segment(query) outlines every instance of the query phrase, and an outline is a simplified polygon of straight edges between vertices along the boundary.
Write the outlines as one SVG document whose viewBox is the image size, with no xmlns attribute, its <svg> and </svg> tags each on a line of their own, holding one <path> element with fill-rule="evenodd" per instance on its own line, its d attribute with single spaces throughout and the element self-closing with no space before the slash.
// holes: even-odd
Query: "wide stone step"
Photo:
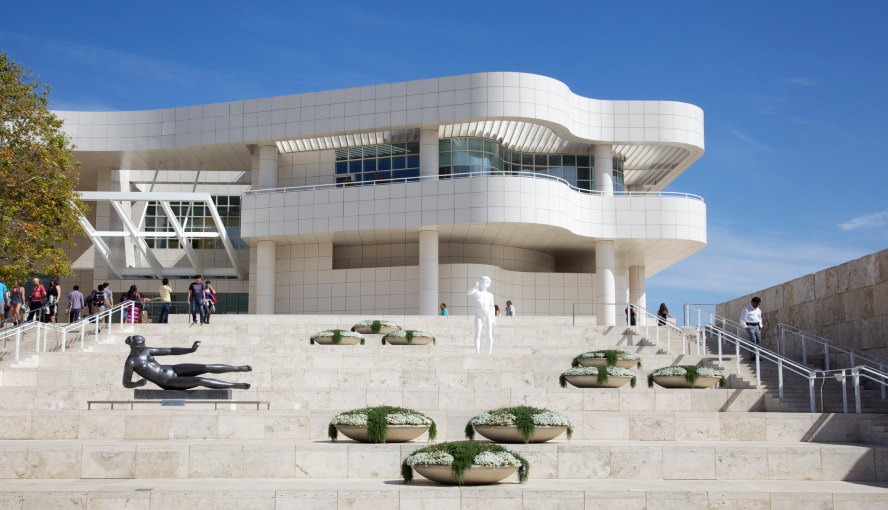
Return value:
<svg viewBox="0 0 888 510">
<path fill-rule="evenodd" d="M 351 441 L 245 441 L 227 440 L 205 441 L 63 441 L 0 441 L 0 456 L 3 460 L 0 479 L 126 479 L 130 478 L 165 479 L 313 478 L 328 479 L 398 479 L 400 463 L 415 450 L 429 444 L 419 441 L 400 444 L 368 444 Z M 555 440 L 547 443 L 504 445 L 529 461 L 533 479 L 750 480 L 813 480 L 888 481 L 888 465 L 881 461 L 888 453 L 888 448 L 846 444 L 752 442 L 663 442 L 659 443 Z"/>
<path fill-rule="evenodd" d="M 758 481 L 754 482 L 718 480 L 557 480 L 535 479 L 532 471 L 527 484 L 505 482 L 490 486 L 462 487 L 438 485 L 418 477 L 415 483 L 407 485 L 391 480 L 250 479 L 190 480 L 9 480 L 0 482 L 0 500 L 5 508 L 133 508 L 149 510 L 165 509 L 238 508 L 293 510 L 306 508 L 319 509 L 368 509 L 409 510 L 422 508 L 447 509 L 556 509 L 610 508 L 654 509 L 675 508 L 771 508 L 775 509 L 818 508 L 839 510 L 880 508 L 886 496 L 886 484 L 837 481 Z"/>
</svg>

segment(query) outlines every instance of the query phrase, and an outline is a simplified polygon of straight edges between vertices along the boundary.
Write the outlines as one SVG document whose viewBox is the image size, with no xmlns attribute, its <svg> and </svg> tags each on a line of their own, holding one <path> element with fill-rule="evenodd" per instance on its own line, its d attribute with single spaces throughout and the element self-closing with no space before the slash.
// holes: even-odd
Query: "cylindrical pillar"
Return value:
<svg viewBox="0 0 888 510">
<path fill-rule="evenodd" d="M 276 243 L 273 241 L 264 241 L 257 241 L 256 297 L 257 295 L 256 310 L 256 314 L 275 314 L 276 258 Z"/>
<path fill-rule="evenodd" d="M 420 177 L 429 178 L 439 175 L 439 138 L 437 129 L 422 129 L 420 132 Z"/>
<path fill-rule="evenodd" d="M 438 240 L 438 232 L 431 230 L 421 230 L 419 234 L 419 315 L 438 315 L 438 265 L 439 261 Z"/>
<path fill-rule="evenodd" d="M 616 296 L 614 240 L 598 240 L 595 246 L 596 270 L 596 302 L 600 303 L 597 307 L 597 323 L 601 326 L 616 326 Z"/>
<path fill-rule="evenodd" d="M 278 150 L 276 145 L 264 145 L 259 148 L 260 152 L 259 159 L 259 189 L 272 189 L 278 187 Z"/>
<path fill-rule="evenodd" d="M 603 145 L 599 144 L 594 146 L 594 152 L 595 190 L 607 194 L 613 194 L 613 147 L 610 145 Z"/>
<path fill-rule="evenodd" d="M 645 273 L 645 266 L 631 266 L 629 269 L 629 298 L 630 302 L 645 310 L 646 308 Z M 646 322 L 646 318 L 643 314 L 639 313 L 638 318 L 639 324 L 644 325 Z"/>
</svg>

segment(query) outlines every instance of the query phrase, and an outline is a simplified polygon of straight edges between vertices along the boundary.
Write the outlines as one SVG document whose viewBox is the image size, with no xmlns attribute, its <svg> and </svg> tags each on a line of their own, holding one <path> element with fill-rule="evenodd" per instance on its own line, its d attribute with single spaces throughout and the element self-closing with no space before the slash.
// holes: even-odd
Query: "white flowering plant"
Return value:
<svg viewBox="0 0 888 510">
<path fill-rule="evenodd" d="M 571 376 L 597 376 L 598 385 L 605 385 L 611 376 L 616 377 L 631 377 L 631 387 L 636 387 L 636 375 L 631 370 L 615 366 L 605 365 L 599 365 L 597 366 L 589 366 L 585 367 L 571 368 L 560 375 L 559 380 L 560 386 L 564 389 L 567 385 L 567 381 L 566 377 Z"/>
<path fill-rule="evenodd" d="M 519 431 L 525 443 L 529 443 L 535 432 L 536 427 L 567 427 L 567 438 L 571 438 L 576 424 L 570 416 L 545 409 L 526 406 L 515 406 L 502 408 L 484 412 L 471 419 L 467 424 L 464 431 L 465 436 L 468 440 L 473 440 L 476 432 L 475 427 L 480 425 L 493 426 L 515 426 Z"/>
<path fill-rule="evenodd" d="M 387 339 L 392 338 L 406 338 L 408 344 L 412 344 L 413 337 L 422 337 L 431 338 L 434 345 L 436 343 L 436 339 L 434 335 L 428 332 L 415 330 L 399 330 L 385 335 L 382 339 L 383 346 L 387 343 Z"/>
<path fill-rule="evenodd" d="M 719 378 L 719 386 L 723 387 L 727 384 L 724 375 L 721 371 L 709 367 L 705 367 L 686 365 L 679 366 L 668 366 L 655 370 L 648 374 L 648 386 L 653 387 L 655 377 L 678 376 L 684 376 L 687 382 L 693 387 L 699 377 L 714 377 Z"/>
<path fill-rule="evenodd" d="M 580 360 L 585 359 L 597 359 L 606 358 L 608 366 L 616 366 L 618 360 L 626 360 L 637 361 L 637 367 L 642 369 L 642 357 L 635 353 L 619 350 L 601 350 L 597 351 L 586 352 L 575 357 L 572 362 L 572 367 L 581 367 Z"/>
<path fill-rule="evenodd" d="M 417 465 L 449 465 L 452 469 L 452 474 L 459 484 L 463 484 L 465 472 L 476 467 L 492 468 L 497 467 L 518 467 L 519 483 L 525 483 L 529 475 L 529 463 L 520 455 L 494 443 L 481 443 L 473 441 L 456 441 L 441 443 L 417 450 L 410 454 L 401 464 L 401 474 L 405 483 L 411 483 L 414 477 L 413 467 Z"/>
<path fill-rule="evenodd" d="M 338 437 L 338 431 L 335 425 L 368 426 L 368 439 L 375 443 L 386 443 L 387 425 L 408 426 L 429 426 L 429 440 L 435 440 L 437 435 L 437 427 L 435 422 L 426 415 L 415 410 L 388 406 L 379 406 L 352 410 L 342 413 L 333 418 L 328 426 L 328 435 L 332 441 L 336 441 Z"/>
<path fill-rule="evenodd" d="M 378 334 L 383 327 L 388 328 L 395 328 L 400 331 L 401 326 L 394 322 L 382 320 L 364 320 L 353 325 L 350 331 L 354 331 L 358 328 L 370 328 L 372 334 Z"/>
<path fill-rule="evenodd" d="M 310 343 L 315 345 L 315 338 L 332 337 L 332 343 L 336 345 L 340 344 L 342 337 L 359 338 L 361 346 L 365 344 L 365 340 L 364 336 L 356 332 L 345 330 L 336 329 L 332 330 L 326 330 L 315 333 L 310 336 Z"/>
</svg>

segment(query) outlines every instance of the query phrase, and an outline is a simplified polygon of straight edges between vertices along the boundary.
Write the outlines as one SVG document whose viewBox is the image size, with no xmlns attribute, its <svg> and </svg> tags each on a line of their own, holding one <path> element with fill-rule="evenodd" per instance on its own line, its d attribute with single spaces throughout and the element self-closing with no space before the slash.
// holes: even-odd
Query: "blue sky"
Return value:
<svg viewBox="0 0 888 510">
<path fill-rule="evenodd" d="M 681 302 L 720 302 L 888 247 L 888 174 L 884 160 L 888 114 L 886 61 L 888 4 L 881 2 L 635 2 L 378 2 L 252 2 L 115 2 L 42 2 L 39 14 L 27 3 L 6 4 L 0 24 L 0 49 L 36 72 L 50 85 L 57 110 L 133 110 L 182 106 L 488 71 L 519 71 L 547 75 L 563 81 L 577 94 L 600 99 L 655 99 L 687 101 L 705 109 L 706 155 L 669 186 L 669 190 L 700 194 L 708 203 L 709 247 L 648 280 L 648 304 L 664 301 L 677 311 Z"/>
</svg>

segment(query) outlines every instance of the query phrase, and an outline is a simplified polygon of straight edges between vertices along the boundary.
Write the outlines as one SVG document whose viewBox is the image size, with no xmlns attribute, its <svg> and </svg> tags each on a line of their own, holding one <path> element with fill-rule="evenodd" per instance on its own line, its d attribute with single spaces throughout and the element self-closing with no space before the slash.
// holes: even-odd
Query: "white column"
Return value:
<svg viewBox="0 0 888 510">
<path fill-rule="evenodd" d="M 420 176 L 422 177 L 439 175 L 439 138 L 437 129 L 422 129 L 420 132 Z"/>
<path fill-rule="evenodd" d="M 616 299 L 614 240 L 598 240 L 595 246 L 596 270 L 596 303 L 614 303 Z M 602 326 L 616 326 L 616 304 L 598 304 L 597 309 L 597 325 Z"/>
<path fill-rule="evenodd" d="M 596 191 L 603 192 L 610 195 L 613 191 L 613 147 L 610 145 L 600 145 L 594 145 L 594 156 L 595 186 Z"/>
<path fill-rule="evenodd" d="M 419 236 L 419 315 L 438 315 L 438 271 L 439 265 L 438 232 L 433 230 L 421 230 Z"/>
<path fill-rule="evenodd" d="M 646 308 L 645 273 L 645 266 L 631 266 L 629 269 L 629 301 L 642 308 Z M 639 313 L 638 320 L 640 325 L 644 325 L 646 318 Z"/>
<path fill-rule="evenodd" d="M 259 148 L 260 152 L 259 157 L 259 189 L 272 189 L 278 187 L 278 150 L 276 145 L 264 145 Z"/>
<path fill-rule="evenodd" d="M 256 246 L 257 254 L 256 279 L 256 293 L 257 297 L 256 306 L 256 314 L 275 314 L 275 308 L 276 264 L 276 243 L 273 241 L 258 241 Z"/>
</svg>

